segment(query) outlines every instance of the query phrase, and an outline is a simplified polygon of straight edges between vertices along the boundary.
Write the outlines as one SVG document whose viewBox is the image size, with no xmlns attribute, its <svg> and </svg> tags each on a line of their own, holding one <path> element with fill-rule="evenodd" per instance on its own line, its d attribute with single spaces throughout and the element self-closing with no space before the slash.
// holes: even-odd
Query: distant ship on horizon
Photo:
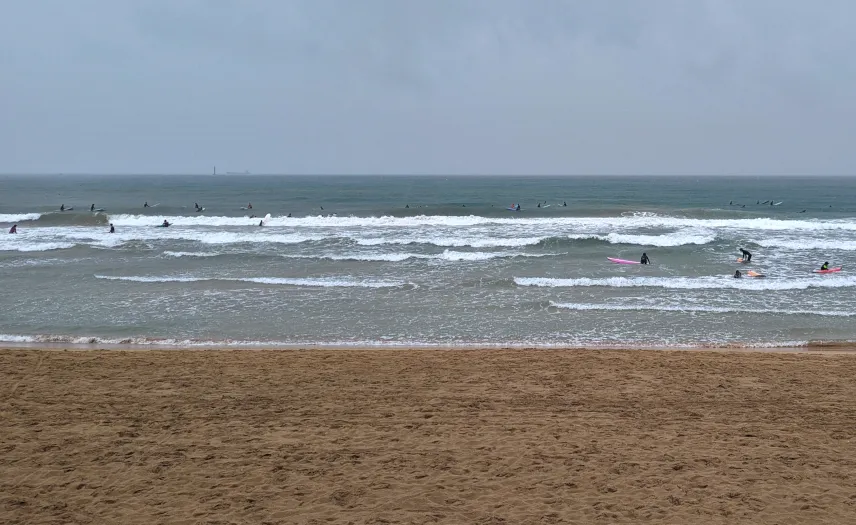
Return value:
<svg viewBox="0 0 856 525">
<path fill-rule="evenodd" d="M 245 172 L 227 172 L 224 174 L 229 175 L 250 175 L 251 173 L 247 170 L 243 171 Z M 216 168 L 216 166 L 214 166 L 213 173 L 213 175 L 217 175 Z"/>
</svg>

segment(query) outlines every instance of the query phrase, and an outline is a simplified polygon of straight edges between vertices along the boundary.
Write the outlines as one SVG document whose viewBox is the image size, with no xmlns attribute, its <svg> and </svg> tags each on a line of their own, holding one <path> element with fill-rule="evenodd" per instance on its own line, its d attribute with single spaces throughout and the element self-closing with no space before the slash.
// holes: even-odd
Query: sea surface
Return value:
<svg viewBox="0 0 856 525">
<path fill-rule="evenodd" d="M 191 176 L 44 176 L 0 176 L 0 341 L 139 344 L 302 345 L 703 346 L 712 345 L 789 346 L 814 341 L 856 340 L 856 251 L 856 178 L 694 177 Z M 638 260 L 644 251 L 652 260 L 651 266 L 611 264 L 606 257 Z M 845 270 L 828 276 L 813 273 L 825 260 Z M 765 278 L 732 278 L 736 269 L 765 273 Z M 754 253 L 751 265 L 737 264 L 741 246 Z M 520 202 L 521 212 L 505 209 Z M 17 223 L 17 235 L 5 233 Z"/>
</svg>

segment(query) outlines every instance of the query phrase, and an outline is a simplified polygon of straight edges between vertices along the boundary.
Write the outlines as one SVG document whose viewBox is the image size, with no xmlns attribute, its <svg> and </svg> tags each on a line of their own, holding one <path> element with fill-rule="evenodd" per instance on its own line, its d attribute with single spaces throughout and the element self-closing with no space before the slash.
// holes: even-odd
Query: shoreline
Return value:
<svg viewBox="0 0 856 525">
<path fill-rule="evenodd" d="M 856 353 L 856 342 L 850 341 L 811 342 L 801 345 L 658 345 L 552 345 L 522 344 L 518 345 L 502 344 L 493 345 L 485 344 L 400 344 L 396 343 L 386 344 L 302 344 L 225 342 L 221 343 L 207 341 L 195 343 L 179 342 L 166 344 L 154 342 L 139 343 L 29 342 L 0 342 L 0 351 L 19 349 L 51 351 L 101 351 L 170 351 L 174 352 L 191 351 L 209 352 L 234 350 L 239 351 L 430 351 L 628 351 L 724 352 L 745 353 L 826 353 L 849 354 Z"/>
</svg>

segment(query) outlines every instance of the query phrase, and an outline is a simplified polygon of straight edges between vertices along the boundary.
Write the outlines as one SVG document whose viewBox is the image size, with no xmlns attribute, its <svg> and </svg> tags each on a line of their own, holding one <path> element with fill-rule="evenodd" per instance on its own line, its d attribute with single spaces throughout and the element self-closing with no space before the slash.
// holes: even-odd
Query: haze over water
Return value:
<svg viewBox="0 0 856 525">
<path fill-rule="evenodd" d="M 22 177 L 0 177 L 0 273 L 3 314 L 0 318 L 0 340 L 152 343 L 211 342 L 222 344 L 689 345 L 791 345 L 813 340 L 856 340 L 856 278 L 849 271 L 856 253 L 856 179 L 835 177 L 418 177 L 128 176 Z M 648 267 L 610 264 L 606 256 L 637 260 L 646 251 L 654 264 Z M 765 279 L 733 279 L 737 267 L 767 274 Z M 811 273 L 825 261 L 846 271 L 824 276 Z M 752 265 L 737 265 L 740 246 L 754 253 Z M 523 211 L 509 212 L 506 207 L 519 202 Z M 259 219 L 269 213 L 272 218 L 260 228 Z M 17 222 L 18 235 L 4 233 Z M 89 213 L 91 203 L 105 212 Z M 59 213 L 61 203 L 75 210 Z M 157 228 L 166 219 L 173 226 Z"/>
</svg>

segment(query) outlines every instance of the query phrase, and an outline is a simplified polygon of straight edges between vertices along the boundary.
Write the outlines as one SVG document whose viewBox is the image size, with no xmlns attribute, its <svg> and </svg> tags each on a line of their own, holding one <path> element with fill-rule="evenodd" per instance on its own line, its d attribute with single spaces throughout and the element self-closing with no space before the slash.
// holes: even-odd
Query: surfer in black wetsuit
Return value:
<svg viewBox="0 0 856 525">
<path fill-rule="evenodd" d="M 248 203 L 247 209 L 251 209 L 253 208 L 251 203 Z"/>
<path fill-rule="evenodd" d="M 95 205 L 93 204 L 91 204 L 90 210 L 92 213 L 95 209 Z"/>
<path fill-rule="evenodd" d="M 60 208 L 60 211 L 65 211 L 65 207 L 63 203 Z"/>
<path fill-rule="evenodd" d="M 742 272 L 741 274 L 740 270 L 736 270 L 734 276 L 732 277 L 737 278 L 741 278 L 742 276 Z"/>
<path fill-rule="evenodd" d="M 746 250 L 742 248 L 739 248 L 739 249 L 743 256 L 743 262 L 746 263 L 750 262 L 752 257 L 752 254 Z"/>
<path fill-rule="evenodd" d="M 290 213 L 286 216 L 289 218 L 293 217 L 292 216 L 292 214 Z"/>
<path fill-rule="evenodd" d="M 563 205 L 561 206 L 566 207 L 567 207 L 567 205 L 566 201 L 563 201 Z"/>
<path fill-rule="evenodd" d="M 147 202 L 147 200 L 144 204 L 144 208 L 148 208 L 149 206 Z"/>
<path fill-rule="evenodd" d="M 640 263 L 644 265 L 650 264 L 650 261 L 646 253 L 643 252 Z"/>
<path fill-rule="evenodd" d="M 262 227 L 263 225 L 263 220 L 259 222 L 259 227 Z"/>
<path fill-rule="evenodd" d="M 827 270 L 829 269 L 829 265 L 828 261 L 821 266 L 820 270 L 823 271 Z"/>
<path fill-rule="evenodd" d="M 518 203 L 515 208 L 515 211 L 520 211 L 521 209 L 520 205 L 518 204 L 520 203 Z"/>
<path fill-rule="evenodd" d="M 17 226 L 16 224 L 12 226 L 9 231 L 10 234 L 16 234 L 17 232 Z"/>
<path fill-rule="evenodd" d="M 170 223 L 166 220 L 164 220 L 161 226 L 164 227 L 169 227 L 170 225 Z"/>
<path fill-rule="evenodd" d="M 115 233 L 115 229 L 113 224 L 111 222 L 109 233 Z"/>
</svg>

